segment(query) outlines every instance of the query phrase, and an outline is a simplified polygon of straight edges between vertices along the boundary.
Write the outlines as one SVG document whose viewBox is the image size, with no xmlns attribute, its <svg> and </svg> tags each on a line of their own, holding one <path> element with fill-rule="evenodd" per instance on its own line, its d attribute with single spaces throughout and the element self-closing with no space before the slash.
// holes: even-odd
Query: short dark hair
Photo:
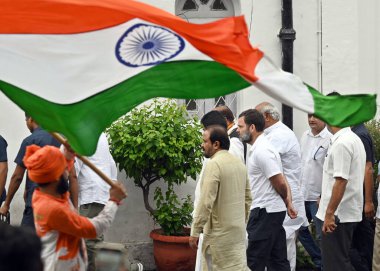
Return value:
<svg viewBox="0 0 380 271">
<path fill-rule="evenodd" d="M 326 95 L 327 96 L 341 96 L 341 94 L 339 92 L 335 91 L 332 92 Z"/>
<path fill-rule="evenodd" d="M 219 125 L 227 129 L 227 124 L 226 120 L 222 114 L 221 112 L 212 110 L 204 115 L 201 120 L 201 122 L 205 129 L 212 125 Z"/>
<path fill-rule="evenodd" d="M 234 120 L 234 116 L 231 110 L 228 106 L 224 105 L 221 105 L 216 107 L 213 109 L 219 112 L 223 114 L 222 115 L 230 122 L 233 122 Z"/>
<path fill-rule="evenodd" d="M 1 246 L 0 253 L 0 270 L 18 270 L 43 271 L 43 264 L 41 258 L 42 245 L 40 239 L 33 230 L 25 227 L 14 227 L 0 221 L 0 242 Z"/>
<path fill-rule="evenodd" d="M 254 124 L 257 132 L 261 132 L 264 130 L 265 124 L 265 120 L 263 114 L 261 114 L 258 110 L 254 109 L 249 109 L 244 111 L 239 115 L 239 119 L 240 117 L 244 117 L 244 120 L 246 124 L 250 125 Z"/>
<path fill-rule="evenodd" d="M 225 150 L 229 150 L 230 144 L 230 142 L 226 128 L 220 125 L 211 125 L 207 127 L 206 130 L 209 131 L 210 137 L 210 141 L 213 143 L 217 141 L 221 142 L 220 143 L 220 148 Z"/>
</svg>

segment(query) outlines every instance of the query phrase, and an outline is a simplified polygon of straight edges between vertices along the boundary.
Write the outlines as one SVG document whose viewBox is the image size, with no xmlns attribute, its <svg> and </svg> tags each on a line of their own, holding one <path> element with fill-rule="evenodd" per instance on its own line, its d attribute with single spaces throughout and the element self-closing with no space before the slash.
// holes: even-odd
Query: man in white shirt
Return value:
<svg viewBox="0 0 380 271">
<path fill-rule="evenodd" d="M 103 209 L 109 198 L 109 192 L 110 186 L 102 179 L 90 168 L 83 164 L 82 160 L 76 159 L 75 162 L 75 169 L 76 169 L 79 187 L 79 205 L 80 214 L 89 218 L 96 217 Z M 86 158 L 106 175 L 115 181 L 117 178 L 117 171 L 115 163 L 110 153 L 109 147 L 106 135 L 102 133 L 99 139 L 96 151 L 93 155 Z M 95 265 L 95 246 L 97 242 L 103 241 L 103 236 L 99 237 L 100 238 L 86 240 L 86 244 L 88 255 L 88 271 L 96 270 Z"/>
<path fill-rule="evenodd" d="M 318 211 L 316 217 L 323 222 L 321 247 L 322 253 L 323 269 L 327 271 L 334 270 L 355 270 L 350 261 L 349 252 L 352 242 L 353 231 L 358 223 L 362 220 L 363 202 L 363 184 L 366 160 L 366 155 L 364 147 L 359 137 L 353 133 L 349 127 L 343 128 L 333 126 L 329 126 L 329 129 L 333 134 L 323 168 L 322 193 Z"/>
<path fill-rule="evenodd" d="M 254 109 L 250 109 L 240 113 L 238 121 L 238 131 L 242 140 L 247 143 L 253 144 L 249 152 L 247 159 L 248 175 L 251 187 L 252 199 L 251 211 L 247 227 L 248 237 L 247 260 L 248 266 L 251 270 L 260 271 L 266 269 L 280 271 L 284 270 L 289 271 L 290 267 L 287 257 L 286 240 L 285 230 L 282 225 L 287 211 L 291 218 L 296 218 L 297 214 L 292 205 L 291 196 L 288 186 L 282 172 L 281 160 L 279 154 L 271 144 L 263 133 L 265 122 L 264 118 L 261 113 Z"/>
<path fill-rule="evenodd" d="M 301 156 L 299 143 L 293 131 L 280 121 L 280 115 L 278 109 L 268 102 L 264 102 L 256 106 L 256 109 L 263 114 L 265 121 L 265 128 L 264 133 L 269 141 L 279 154 L 280 156 L 283 168 L 283 173 L 290 187 L 292 196 L 292 201 L 295 208 L 298 212 L 298 216 L 296 219 L 292 219 L 287 215 L 283 225 L 286 231 L 287 251 L 288 259 L 290 263 L 291 270 L 294 271 L 296 266 L 296 234 L 301 226 L 307 226 L 308 224 L 305 211 L 304 199 L 302 193 L 300 177 L 301 179 Z"/>
<path fill-rule="evenodd" d="M 320 198 L 322 186 L 322 182 L 323 166 L 329 145 L 331 134 L 328 130 L 325 123 L 321 120 L 317 118 L 312 114 L 308 114 L 308 123 L 310 127 L 302 136 L 300 141 L 301 151 L 302 167 L 301 182 L 303 189 L 303 193 L 305 201 L 306 214 L 309 221 L 313 220 L 315 225 L 317 245 L 315 242 L 310 232 L 308 227 L 300 227 L 298 238 L 312 259 L 317 269 L 321 270 L 321 256 L 320 245 L 322 230 L 322 224 L 316 224 L 316 215 L 318 208 L 318 202 Z"/>
<path fill-rule="evenodd" d="M 237 126 L 234 121 L 234 116 L 230 108 L 225 105 L 220 105 L 213 109 L 214 110 L 220 112 L 224 117 L 226 121 L 227 125 L 227 130 L 230 141 L 230 147 L 229 152 L 239 158 L 245 163 L 246 159 L 247 149 L 247 143 L 242 142 L 239 138 L 239 135 L 237 131 Z"/>
</svg>

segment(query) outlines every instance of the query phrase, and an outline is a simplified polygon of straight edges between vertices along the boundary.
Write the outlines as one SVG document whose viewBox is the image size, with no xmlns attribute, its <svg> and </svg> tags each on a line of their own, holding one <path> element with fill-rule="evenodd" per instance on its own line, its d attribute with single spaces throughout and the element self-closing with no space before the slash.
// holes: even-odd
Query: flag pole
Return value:
<svg viewBox="0 0 380 271">
<path fill-rule="evenodd" d="M 85 157 L 78 154 L 76 154 L 76 158 L 77 157 L 86 165 L 90 168 L 100 177 L 108 184 L 112 187 L 116 186 L 115 185 L 114 181 L 113 181 L 101 171 L 92 163 Z M 66 148 L 71 149 L 70 145 L 68 143 L 60 134 L 55 132 L 51 132 L 52 136 L 66 147 Z"/>
</svg>

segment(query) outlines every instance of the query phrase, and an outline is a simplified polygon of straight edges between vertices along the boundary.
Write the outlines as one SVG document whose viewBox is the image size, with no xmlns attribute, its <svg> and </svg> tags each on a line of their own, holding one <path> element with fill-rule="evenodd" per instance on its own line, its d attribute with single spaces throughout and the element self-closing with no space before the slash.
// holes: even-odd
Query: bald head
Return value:
<svg viewBox="0 0 380 271">
<path fill-rule="evenodd" d="M 278 122 L 280 119 L 280 114 L 277 108 L 272 104 L 268 102 L 263 102 L 259 104 L 254 108 L 258 111 L 264 116 L 265 120 L 265 128 L 267 128 Z"/>
</svg>

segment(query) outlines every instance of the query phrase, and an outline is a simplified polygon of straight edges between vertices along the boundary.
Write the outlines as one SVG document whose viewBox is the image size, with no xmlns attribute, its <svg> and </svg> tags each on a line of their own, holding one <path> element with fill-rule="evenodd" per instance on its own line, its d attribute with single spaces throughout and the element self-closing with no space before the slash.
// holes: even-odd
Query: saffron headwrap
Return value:
<svg viewBox="0 0 380 271">
<path fill-rule="evenodd" d="M 29 177 L 33 182 L 40 183 L 47 183 L 55 181 L 58 181 L 60 177 L 63 173 L 67 167 L 67 161 L 62 153 L 59 148 L 52 146 L 48 146 L 40 147 L 36 145 L 31 145 L 26 148 L 26 153 L 23 159 L 24 164 L 27 168 Z"/>
</svg>

